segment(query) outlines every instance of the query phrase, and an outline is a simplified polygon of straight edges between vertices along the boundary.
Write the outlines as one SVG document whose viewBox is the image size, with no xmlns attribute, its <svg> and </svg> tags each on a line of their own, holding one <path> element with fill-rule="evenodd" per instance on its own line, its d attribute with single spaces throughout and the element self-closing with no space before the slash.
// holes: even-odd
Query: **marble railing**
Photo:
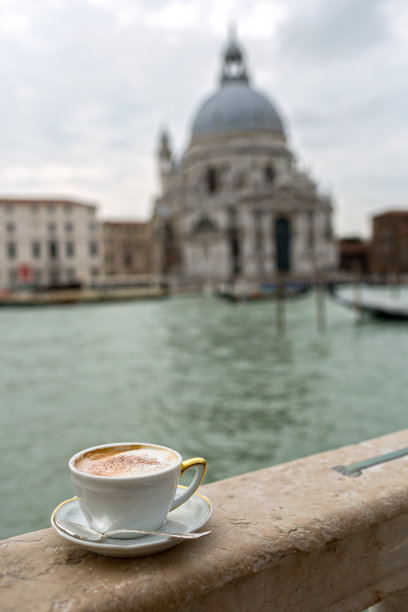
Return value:
<svg viewBox="0 0 408 612">
<path fill-rule="evenodd" d="M 206 611 L 293 612 L 359 612 L 375 605 L 375 611 L 408 611 L 408 456 L 364 470 L 359 477 L 351 478 L 334 471 L 333 466 L 352 463 L 407 446 L 408 434 L 407 430 L 207 485 L 202 490 L 213 501 L 214 513 L 207 526 L 213 534 L 195 542 L 187 542 L 154 556 L 130 559 L 121 559 L 98 556 L 64 540 L 49 529 L 19 536 L 0 542 L 0 607 L 2 611 L 34 610 L 43 611 L 163 611 L 202 612 Z"/>
</svg>

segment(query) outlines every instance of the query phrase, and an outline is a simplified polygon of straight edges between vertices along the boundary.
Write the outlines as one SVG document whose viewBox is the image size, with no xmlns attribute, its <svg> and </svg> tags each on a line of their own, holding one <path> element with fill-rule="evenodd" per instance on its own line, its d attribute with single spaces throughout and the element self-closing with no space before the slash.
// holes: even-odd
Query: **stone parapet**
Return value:
<svg viewBox="0 0 408 612">
<path fill-rule="evenodd" d="M 120 559 L 98 556 L 65 541 L 49 529 L 19 536 L 0 542 L 0 609 L 6 611 L 30 610 L 47 611 L 159 611 L 202 612 L 222 610 L 226 612 L 279 612 L 360 611 L 389 597 L 394 610 L 399 610 L 397 601 L 407 601 L 403 594 L 408 587 L 408 456 L 367 469 L 357 478 L 346 477 L 333 470 L 333 466 L 352 463 L 407 446 L 408 429 L 361 443 L 206 485 L 202 491 L 213 501 L 214 513 L 207 527 L 213 533 L 200 541 L 183 543 L 170 550 L 151 557 Z"/>
</svg>

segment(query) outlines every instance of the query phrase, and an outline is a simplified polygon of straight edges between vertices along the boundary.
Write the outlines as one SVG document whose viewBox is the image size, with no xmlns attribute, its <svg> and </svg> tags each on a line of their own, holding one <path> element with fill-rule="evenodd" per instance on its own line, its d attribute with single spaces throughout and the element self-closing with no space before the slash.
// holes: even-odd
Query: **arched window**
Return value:
<svg viewBox="0 0 408 612">
<path fill-rule="evenodd" d="M 202 217 L 194 224 L 192 229 L 193 233 L 199 233 L 216 231 L 217 230 L 217 226 L 215 222 L 211 219 L 208 217 Z"/>
<path fill-rule="evenodd" d="M 219 188 L 218 173 L 216 168 L 214 167 L 208 167 L 207 170 L 207 185 L 208 193 L 213 194 L 217 192 Z"/>
<path fill-rule="evenodd" d="M 273 166 L 268 164 L 268 165 L 265 166 L 264 171 L 265 182 L 267 183 L 271 183 L 274 181 L 275 177 L 275 171 L 273 167 Z"/>
</svg>

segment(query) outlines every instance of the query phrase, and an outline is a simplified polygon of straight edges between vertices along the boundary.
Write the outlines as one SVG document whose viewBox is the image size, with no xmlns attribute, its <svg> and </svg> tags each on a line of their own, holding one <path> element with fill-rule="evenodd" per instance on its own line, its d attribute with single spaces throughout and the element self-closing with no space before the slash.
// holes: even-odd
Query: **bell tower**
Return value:
<svg viewBox="0 0 408 612">
<path fill-rule="evenodd" d="M 159 140 L 158 156 L 160 177 L 163 190 L 164 190 L 166 182 L 167 177 L 172 173 L 173 167 L 173 156 L 169 136 L 167 130 L 163 128 L 160 133 Z"/>
</svg>

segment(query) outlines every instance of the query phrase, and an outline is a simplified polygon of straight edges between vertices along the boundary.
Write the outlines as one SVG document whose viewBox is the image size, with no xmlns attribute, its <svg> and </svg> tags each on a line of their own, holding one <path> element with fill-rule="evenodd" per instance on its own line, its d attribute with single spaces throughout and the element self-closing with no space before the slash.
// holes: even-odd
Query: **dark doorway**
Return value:
<svg viewBox="0 0 408 612">
<path fill-rule="evenodd" d="M 276 220 L 275 227 L 275 236 L 276 258 L 276 267 L 278 272 L 289 272 L 291 267 L 290 254 L 290 238 L 291 240 L 290 224 L 289 220 L 283 217 L 281 217 Z"/>
</svg>

